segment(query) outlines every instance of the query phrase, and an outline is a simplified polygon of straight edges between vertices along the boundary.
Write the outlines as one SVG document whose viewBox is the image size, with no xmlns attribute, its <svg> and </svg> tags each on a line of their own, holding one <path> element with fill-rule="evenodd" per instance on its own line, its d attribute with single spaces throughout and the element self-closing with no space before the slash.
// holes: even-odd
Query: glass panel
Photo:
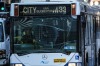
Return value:
<svg viewBox="0 0 100 66">
<path fill-rule="evenodd" d="M 4 40 L 3 28 L 3 26 L 1 22 L 0 25 L 0 42 L 3 42 Z"/>
<path fill-rule="evenodd" d="M 65 16 L 67 17 L 42 17 L 28 18 L 30 17 L 22 18 L 17 18 L 14 22 L 14 51 L 18 53 L 22 53 L 23 52 L 27 53 L 38 52 L 60 52 L 67 51 L 74 52 L 76 51 L 77 31 L 77 23 L 76 18 L 74 18 L 70 16 Z"/>
</svg>

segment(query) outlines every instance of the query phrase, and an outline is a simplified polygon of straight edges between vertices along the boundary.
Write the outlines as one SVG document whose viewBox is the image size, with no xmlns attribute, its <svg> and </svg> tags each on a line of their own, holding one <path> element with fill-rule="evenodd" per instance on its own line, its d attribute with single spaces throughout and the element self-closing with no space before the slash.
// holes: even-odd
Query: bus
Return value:
<svg viewBox="0 0 100 66">
<path fill-rule="evenodd" d="M 10 66 L 85 66 L 89 64 L 86 64 L 87 59 L 85 53 L 88 52 L 89 52 L 87 46 L 86 47 L 87 42 L 89 43 L 88 45 L 92 45 L 90 46 L 88 47 L 94 46 L 91 44 L 94 42 L 95 44 L 95 41 L 91 42 L 91 43 L 88 42 L 94 40 L 95 34 L 95 22 L 93 22 L 94 16 L 97 15 L 95 11 L 96 10 L 97 12 L 97 8 L 95 7 L 90 6 L 86 3 L 75 0 L 58 1 L 54 0 L 55 1 L 45 2 L 46 1 L 40 2 L 32 2 L 26 1 L 28 2 L 15 3 L 11 3 L 10 18 L 11 25 L 11 29 L 10 33 L 12 36 L 10 37 L 11 43 L 11 51 L 10 62 Z M 92 57 L 90 55 L 91 58 L 87 60 L 93 60 L 93 61 L 90 62 L 94 62 L 94 61 Z M 87 38 L 88 35 L 90 38 L 90 34 L 92 36 L 91 39 Z M 92 27 L 92 29 L 88 29 L 88 26 Z M 94 63 L 93 64 L 90 66 L 94 66 Z M 90 31 L 89 33 L 87 32 Z"/>
<path fill-rule="evenodd" d="M 97 34 L 98 32 L 97 24 L 100 22 L 97 21 L 97 17 L 100 17 L 100 10 L 99 6 L 94 6 L 88 9 L 92 12 L 89 14 L 87 14 L 85 18 L 86 18 L 85 22 L 86 20 L 85 34 L 85 40 L 84 38 L 85 44 L 85 62 L 86 66 L 98 66 L 98 55 L 96 54 L 98 54 L 97 50 L 98 46 L 98 41 L 97 40 L 99 39 L 96 37 L 100 35 Z"/>
<path fill-rule="evenodd" d="M 100 59 L 99 61 L 100 57 L 100 10 L 99 8 L 99 12 L 96 13 L 99 14 L 95 17 L 96 25 L 96 57 L 97 59 L 96 58 L 97 62 L 97 66 L 100 66 Z M 100 9 L 100 6 L 98 6 L 99 7 Z"/>
<path fill-rule="evenodd" d="M 84 36 L 85 52 L 85 59 L 84 57 L 85 61 L 85 66 L 99 66 L 100 65 L 100 61 L 99 58 L 100 60 L 99 55 L 99 50 L 100 48 L 99 41 L 100 43 L 99 39 L 100 41 L 99 36 L 99 28 L 100 14 L 100 6 L 91 6 L 93 7 L 88 7 L 87 10 L 86 14 L 84 15 L 85 19 L 85 24 L 84 33 L 83 32 Z"/>
<path fill-rule="evenodd" d="M 9 31 L 8 24 L 10 23 L 8 23 L 6 18 L 0 18 L 0 65 L 7 65 L 9 63 L 10 51 L 10 42 Z"/>
</svg>

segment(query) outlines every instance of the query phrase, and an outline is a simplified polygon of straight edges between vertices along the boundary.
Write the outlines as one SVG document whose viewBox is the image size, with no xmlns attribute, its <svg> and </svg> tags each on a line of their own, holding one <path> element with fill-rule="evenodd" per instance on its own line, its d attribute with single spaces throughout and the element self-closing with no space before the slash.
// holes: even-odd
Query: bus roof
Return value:
<svg viewBox="0 0 100 66">
<path fill-rule="evenodd" d="M 21 3 L 26 3 L 39 2 L 49 2 L 47 1 L 52 2 L 76 2 L 78 0 L 21 0 Z"/>
<path fill-rule="evenodd" d="M 78 0 L 77 2 L 73 2 L 74 1 L 70 2 L 34 2 L 28 3 L 30 2 L 24 3 L 12 3 L 11 6 L 10 16 L 15 16 L 15 14 L 14 7 L 15 9 L 14 5 L 20 5 L 18 6 L 25 5 L 23 6 L 27 5 L 31 6 L 32 5 L 54 5 L 52 4 L 57 5 L 61 5 L 64 4 L 62 5 L 67 4 L 75 4 L 76 3 L 77 9 L 76 7 L 77 10 L 79 11 L 76 11 L 76 15 L 79 15 L 80 14 L 79 10 L 80 12 L 79 8 L 80 6 L 77 6 L 78 5 L 79 5 L 79 4 Z M 16 13 L 18 13 L 20 12 L 18 12 L 19 8 Z M 20 9 L 20 11 L 21 11 L 21 10 Z"/>
<path fill-rule="evenodd" d="M 29 3 L 31 2 L 27 2 L 21 3 L 23 2 L 19 3 L 12 3 L 11 5 L 11 9 L 10 16 L 15 16 L 14 13 L 15 13 L 14 9 L 14 5 L 30 5 L 28 6 L 33 5 L 47 5 L 58 4 L 56 5 L 63 4 L 73 4 L 74 3 L 75 5 L 75 2 L 77 7 L 76 8 L 77 12 L 76 10 L 76 15 L 80 15 L 80 10 L 82 12 L 86 11 L 84 12 L 92 14 L 94 13 L 98 13 L 96 12 L 100 11 L 100 7 L 99 9 L 98 6 L 91 6 L 88 4 L 84 2 L 81 2 L 76 0 L 70 1 L 72 0 L 67 0 L 65 3 L 64 0 L 61 2 L 60 0 L 55 2 L 54 1 L 54 0 L 52 1 L 54 2 L 50 1 L 52 2 L 45 2 L 41 1 L 43 2 L 37 2 L 39 1 L 35 2 L 36 1 Z M 87 10 L 85 11 L 84 9 L 86 8 L 84 7 L 85 5 Z M 28 0 L 25 0 L 26 1 Z M 68 1 L 70 2 L 67 2 Z M 24 0 L 23 0 L 23 1 L 24 1 Z"/>
</svg>

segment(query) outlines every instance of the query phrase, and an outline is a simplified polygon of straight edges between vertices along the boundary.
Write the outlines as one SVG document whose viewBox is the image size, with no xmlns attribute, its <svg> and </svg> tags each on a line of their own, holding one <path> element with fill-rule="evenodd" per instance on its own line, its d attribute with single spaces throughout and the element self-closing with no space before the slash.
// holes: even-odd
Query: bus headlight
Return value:
<svg viewBox="0 0 100 66">
<path fill-rule="evenodd" d="M 24 66 L 21 64 L 16 64 L 13 66 Z"/>
<path fill-rule="evenodd" d="M 76 62 L 78 63 L 68 63 L 68 66 L 82 66 L 82 63 L 80 62 Z"/>
<path fill-rule="evenodd" d="M 76 66 L 76 63 L 69 63 L 68 66 Z"/>
</svg>

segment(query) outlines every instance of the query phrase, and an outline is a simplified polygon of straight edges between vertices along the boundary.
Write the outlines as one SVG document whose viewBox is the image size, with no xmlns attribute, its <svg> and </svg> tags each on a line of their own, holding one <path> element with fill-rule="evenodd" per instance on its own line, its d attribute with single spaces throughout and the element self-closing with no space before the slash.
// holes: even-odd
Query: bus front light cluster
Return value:
<svg viewBox="0 0 100 66">
<path fill-rule="evenodd" d="M 13 66 L 24 66 L 21 64 L 16 64 Z"/>
<path fill-rule="evenodd" d="M 71 11 L 72 15 L 76 15 L 76 4 L 74 2 L 71 6 Z"/>
<path fill-rule="evenodd" d="M 0 59 L 5 59 L 6 57 L 6 50 L 0 50 Z"/>
<path fill-rule="evenodd" d="M 24 65 L 20 63 L 15 63 L 17 64 L 10 64 L 10 66 L 24 66 Z"/>
<path fill-rule="evenodd" d="M 18 10 L 19 8 L 18 4 L 15 4 L 14 9 L 14 16 L 18 16 L 19 15 L 18 11 L 19 12 Z"/>
<path fill-rule="evenodd" d="M 69 63 L 68 66 L 76 66 L 76 63 Z"/>
<path fill-rule="evenodd" d="M 68 66 L 82 66 L 82 63 L 69 63 Z"/>
</svg>

